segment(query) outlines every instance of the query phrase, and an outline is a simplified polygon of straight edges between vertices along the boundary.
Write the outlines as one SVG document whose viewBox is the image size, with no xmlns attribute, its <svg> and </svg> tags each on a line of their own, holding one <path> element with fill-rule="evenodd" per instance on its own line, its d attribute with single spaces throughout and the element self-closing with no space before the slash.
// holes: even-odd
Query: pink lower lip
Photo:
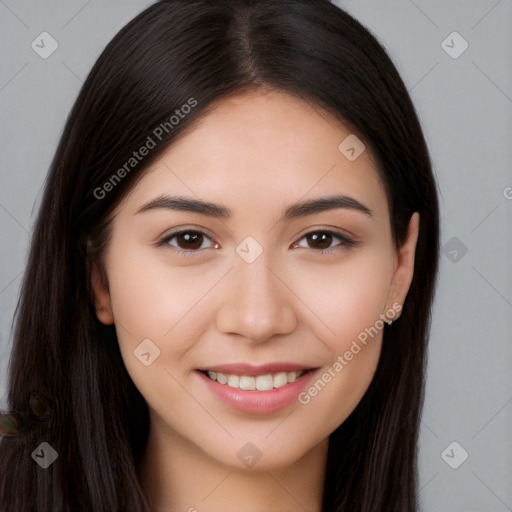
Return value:
<svg viewBox="0 0 512 512">
<path fill-rule="evenodd" d="M 230 387 L 224 384 L 219 384 L 218 382 L 211 379 L 202 372 L 198 371 L 198 375 L 205 383 L 210 391 L 223 402 L 238 410 L 252 414 L 269 414 L 283 409 L 295 400 L 299 394 L 309 383 L 313 377 L 315 371 L 309 371 L 295 381 L 282 387 L 267 391 L 248 391 Z"/>
</svg>

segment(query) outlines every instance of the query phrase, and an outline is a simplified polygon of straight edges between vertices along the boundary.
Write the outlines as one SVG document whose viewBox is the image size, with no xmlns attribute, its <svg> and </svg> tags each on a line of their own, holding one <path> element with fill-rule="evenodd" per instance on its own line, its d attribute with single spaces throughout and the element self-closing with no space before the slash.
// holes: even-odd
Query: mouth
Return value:
<svg viewBox="0 0 512 512">
<path fill-rule="evenodd" d="M 267 415 L 272 414 L 291 406 L 298 396 L 314 379 L 319 368 L 310 368 L 296 364 L 288 363 L 274 363 L 256 366 L 243 363 L 239 364 L 227 364 L 206 368 L 197 369 L 196 373 L 204 384 L 208 393 L 233 409 L 252 415 Z"/>
<path fill-rule="evenodd" d="M 315 369 L 300 369 L 302 370 L 282 371 L 265 373 L 254 375 L 248 375 L 208 370 L 198 370 L 211 380 L 228 387 L 245 391 L 256 391 L 263 392 L 281 388 L 296 381 Z"/>
</svg>

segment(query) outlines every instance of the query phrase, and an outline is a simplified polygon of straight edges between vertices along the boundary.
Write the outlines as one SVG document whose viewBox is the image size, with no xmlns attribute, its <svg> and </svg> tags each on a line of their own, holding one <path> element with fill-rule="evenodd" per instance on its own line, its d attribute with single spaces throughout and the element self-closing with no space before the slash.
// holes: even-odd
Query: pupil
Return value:
<svg viewBox="0 0 512 512">
<path fill-rule="evenodd" d="M 316 244 L 320 243 L 321 247 L 318 248 L 323 249 L 330 247 L 332 237 L 333 236 L 328 233 L 323 232 L 319 235 L 315 234 L 310 235 L 310 239 L 312 239 Z"/>
<path fill-rule="evenodd" d="M 201 245 L 201 235 L 197 233 L 185 233 L 179 236 L 179 238 L 181 238 L 185 240 L 188 249 L 193 248 L 199 248 Z"/>
</svg>

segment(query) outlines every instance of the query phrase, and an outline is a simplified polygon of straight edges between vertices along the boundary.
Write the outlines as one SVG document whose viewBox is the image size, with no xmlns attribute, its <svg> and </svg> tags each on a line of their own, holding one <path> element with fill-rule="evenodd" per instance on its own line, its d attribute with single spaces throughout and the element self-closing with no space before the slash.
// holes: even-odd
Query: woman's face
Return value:
<svg viewBox="0 0 512 512">
<path fill-rule="evenodd" d="M 411 281 L 419 215 L 412 216 L 409 239 L 399 252 L 393 247 L 386 194 L 368 152 L 349 139 L 350 131 L 301 100 L 280 92 L 250 92 L 224 99 L 191 131 L 171 147 L 158 162 L 151 166 L 119 207 L 112 226 L 112 236 L 103 262 L 108 282 L 108 289 L 95 271 L 96 311 L 102 323 L 114 323 L 126 369 L 149 406 L 152 430 L 183 447 L 233 467 L 277 468 L 290 464 L 320 445 L 353 411 L 370 384 L 379 359 L 385 318 L 397 319 Z"/>
</svg>

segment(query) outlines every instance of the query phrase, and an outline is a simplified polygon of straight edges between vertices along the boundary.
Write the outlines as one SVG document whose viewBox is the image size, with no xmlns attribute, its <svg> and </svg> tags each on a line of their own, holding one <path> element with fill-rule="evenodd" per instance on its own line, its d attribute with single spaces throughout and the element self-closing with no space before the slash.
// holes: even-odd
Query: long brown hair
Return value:
<svg viewBox="0 0 512 512">
<path fill-rule="evenodd" d="M 400 320 L 385 328 L 381 358 L 371 386 L 353 413 L 330 437 L 322 511 L 339 512 L 416 511 L 417 488 L 417 448 L 431 310 L 438 268 L 439 228 L 437 193 L 425 140 L 412 101 L 392 61 L 371 33 L 346 12 L 325 0 L 163 0 L 151 5 L 119 31 L 101 54 L 85 82 L 69 116 L 48 175 L 15 318 L 14 343 L 9 369 L 8 392 L 9 409 L 2 418 L 4 436 L 0 443 L 0 510 L 9 512 L 112 511 L 148 512 L 148 500 L 137 478 L 137 464 L 147 438 L 149 418 L 146 405 L 123 366 L 114 327 L 99 323 L 91 301 L 89 280 L 90 257 L 97 257 L 108 243 L 111 214 L 144 171 L 181 134 L 191 128 L 208 106 L 229 94 L 251 88 L 266 87 L 291 93 L 319 106 L 336 116 L 364 141 L 376 159 L 389 204 L 392 231 L 396 247 L 404 243 L 411 213 L 420 212 L 420 229 L 416 252 L 415 273 Z M 192 98 L 198 103 L 179 123 L 161 132 L 161 138 L 146 158 L 109 187 L 108 195 L 98 193 L 157 128 Z M 44 470 L 30 456 L 45 441 L 59 453 L 57 461 Z"/>
</svg>

